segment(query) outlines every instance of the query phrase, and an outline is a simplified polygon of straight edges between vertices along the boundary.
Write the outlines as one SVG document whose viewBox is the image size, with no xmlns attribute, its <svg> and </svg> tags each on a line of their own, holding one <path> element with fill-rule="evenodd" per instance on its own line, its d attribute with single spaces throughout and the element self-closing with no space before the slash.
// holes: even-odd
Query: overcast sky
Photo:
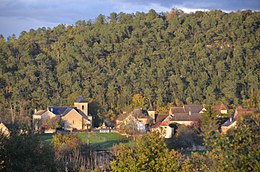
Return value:
<svg viewBox="0 0 260 172">
<path fill-rule="evenodd" d="M 0 0 L 0 34 L 3 34 L 5 38 L 15 33 L 17 38 L 22 31 L 29 31 L 31 28 L 36 29 L 40 27 L 53 27 L 59 24 L 75 24 L 76 21 L 94 19 L 100 14 L 103 14 L 108 17 L 110 13 L 115 12 L 135 13 L 137 11 L 148 12 L 151 8 L 158 12 L 165 12 L 169 11 L 173 8 L 181 9 L 185 12 L 192 12 L 198 10 L 219 9 L 227 12 L 248 9 L 258 11 L 260 10 L 260 0 L 183 0 L 117 0 L 119 1 L 113 0 Z"/>
</svg>

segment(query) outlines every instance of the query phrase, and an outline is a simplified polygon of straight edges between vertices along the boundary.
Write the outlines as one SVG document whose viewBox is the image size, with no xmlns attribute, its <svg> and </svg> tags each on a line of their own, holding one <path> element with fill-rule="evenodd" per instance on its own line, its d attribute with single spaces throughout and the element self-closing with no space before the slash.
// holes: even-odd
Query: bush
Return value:
<svg viewBox="0 0 260 172">
<path fill-rule="evenodd" d="M 23 134 L 12 132 L 9 138 L 8 138 L 0 134 L 0 144 L 1 142 L 0 149 L 1 149 L 0 156 L 0 167 L 5 171 L 33 172 L 38 171 L 57 171 L 56 164 L 54 158 L 54 153 L 50 146 L 41 144 L 38 137 L 30 133 L 29 134 L 23 133 Z"/>
</svg>

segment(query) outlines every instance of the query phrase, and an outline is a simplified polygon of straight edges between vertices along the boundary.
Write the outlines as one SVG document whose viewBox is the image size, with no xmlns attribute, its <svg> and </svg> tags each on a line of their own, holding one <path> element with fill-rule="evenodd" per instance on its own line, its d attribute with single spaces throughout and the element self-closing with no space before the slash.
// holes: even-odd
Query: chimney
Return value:
<svg viewBox="0 0 260 172">
<path fill-rule="evenodd" d="M 38 112 L 37 111 L 36 107 L 34 110 L 34 113 Z"/>
</svg>

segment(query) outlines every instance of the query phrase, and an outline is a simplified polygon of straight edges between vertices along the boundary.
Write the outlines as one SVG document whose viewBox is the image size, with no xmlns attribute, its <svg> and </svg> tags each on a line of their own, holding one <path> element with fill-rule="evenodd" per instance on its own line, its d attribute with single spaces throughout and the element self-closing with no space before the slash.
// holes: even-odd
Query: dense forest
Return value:
<svg viewBox="0 0 260 172">
<path fill-rule="evenodd" d="M 169 12 L 157 14 L 153 9 L 147 13 L 137 12 L 133 14 L 119 13 L 111 13 L 109 17 L 100 14 L 95 20 L 85 21 L 81 20 L 72 25 L 59 25 L 53 28 L 41 28 L 27 32 L 23 31 L 17 39 L 14 35 L 6 39 L 1 35 L 0 40 L 0 110 L 2 119 L 8 116 L 12 122 L 21 115 L 32 115 L 34 109 L 44 109 L 49 105 L 71 105 L 78 95 L 83 95 L 92 105 L 101 109 L 98 113 L 114 115 L 121 112 L 132 103 L 132 99 L 135 94 L 140 94 L 145 99 L 147 108 L 159 109 L 171 103 L 175 105 L 197 103 L 214 103 L 223 102 L 229 105 L 238 105 L 246 102 L 253 106 L 259 106 L 260 88 L 260 12 L 242 11 L 227 13 L 217 10 L 187 14 L 176 8 Z"/>
</svg>

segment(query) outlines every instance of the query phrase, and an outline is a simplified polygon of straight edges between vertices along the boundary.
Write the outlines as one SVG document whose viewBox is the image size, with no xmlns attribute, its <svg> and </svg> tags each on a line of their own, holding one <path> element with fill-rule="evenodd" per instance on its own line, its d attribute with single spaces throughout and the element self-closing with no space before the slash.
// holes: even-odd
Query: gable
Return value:
<svg viewBox="0 0 260 172">
<path fill-rule="evenodd" d="M 222 103 L 223 104 L 219 105 L 212 106 L 212 110 L 213 109 L 218 113 L 224 114 L 227 113 L 227 107 Z"/>
<path fill-rule="evenodd" d="M 82 118 L 82 116 L 73 108 L 71 109 L 67 109 L 66 114 L 64 114 L 62 118 L 67 119 Z"/>
<path fill-rule="evenodd" d="M 0 123 L 0 132 L 2 132 L 5 136 L 9 136 L 10 133 L 7 127 L 2 123 Z"/>
<path fill-rule="evenodd" d="M 204 107 L 199 113 L 203 113 L 207 111 Z"/>
<path fill-rule="evenodd" d="M 52 118 L 56 116 L 55 114 L 50 111 L 46 110 L 48 111 L 46 111 L 41 115 L 41 119 Z"/>
</svg>

